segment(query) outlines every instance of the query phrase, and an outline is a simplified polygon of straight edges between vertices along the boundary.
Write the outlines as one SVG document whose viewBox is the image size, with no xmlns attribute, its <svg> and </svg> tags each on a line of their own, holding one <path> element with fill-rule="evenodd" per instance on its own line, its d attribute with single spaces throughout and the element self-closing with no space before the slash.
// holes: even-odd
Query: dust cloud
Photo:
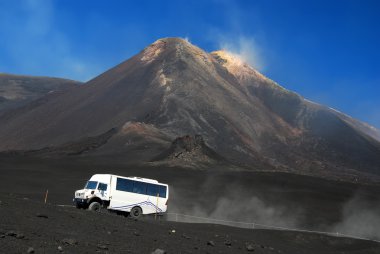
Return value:
<svg viewBox="0 0 380 254">
<path fill-rule="evenodd" d="M 263 60 L 262 53 L 260 49 L 257 44 L 255 39 L 251 37 L 240 36 L 231 40 L 232 39 L 227 39 L 223 37 L 219 43 L 220 48 L 229 52 L 235 56 L 246 62 L 257 70 L 262 71 L 265 69 L 265 61 Z"/>
<path fill-rule="evenodd" d="M 363 238 L 380 240 L 380 203 L 376 202 L 370 201 L 358 194 L 350 200 L 345 204 L 342 210 L 342 220 L 336 224 L 332 227 L 331 231 L 352 236 L 363 237 Z"/>
<path fill-rule="evenodd" d="M 285 200 L 283 194 L 273 198 L 276 194 L 270 193 L 266 197 L 252 191 L 249 186 L 242 187 L 235 183 L 229 184 L 225 183 L 218 185 L 211 184 L 207 179 L 206 182 L 192 191 L 180 189 L 170 187 L 171 195 L 169 202 L 168 220 L 183 222 L 198 223 L 213 223 L 245 228 L 289 229 L 294 230 L 310 230 L 322 233 L 329 233 L 358 238 L 362 238 L 374 240 L 380 240 L 380 203 L 374 199 L 360 193 L 355 195 L 346 202 L 336 206 L 341 211 L 340 220 L 328 226 L 325 224 L 311 226 L 308 222 L 310 213 L 306 212 L 305 208 L 290 200 Z M 220 187 L 225 187 L 222 191 Z"/>
<path fill-rule="evenodd" d="M 206 190 L 200 189 L 198 191 L 203 194 L 199 201 L 190 201 L 172 188 L 171 189 L 171 195 L 175 197 L 169 205 L 169 213 L 168 219 L 182 222 L 201 223 L 214 223 L 240 227 L 254 228 L 270 228 L 274 227 L 297 228 L 302 220 L 303 216 L 302 209 L 294 207 L 288 207 L 278 204 L 269 203 L 257 196 L 248 194 L 245 190 L 236 186 L 229 187 L 234 190 L 216 198 L 210 197 L 206 197 L 211 194 Z M 175 215 L 170 213 L 175 213 Z"/>
</svg>

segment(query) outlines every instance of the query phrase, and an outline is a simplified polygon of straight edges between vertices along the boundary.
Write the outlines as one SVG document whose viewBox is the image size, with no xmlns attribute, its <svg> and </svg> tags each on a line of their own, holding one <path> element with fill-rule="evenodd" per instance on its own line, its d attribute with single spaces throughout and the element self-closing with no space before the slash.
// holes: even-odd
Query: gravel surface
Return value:
<svg viewBox="0 0 380 254">
<path fill-rule="evenodd" d="M 322 253 L 380 253 L 380 244 L 375 242 L 328 236 L 319 234 L 268 230 L 261 230 L 243 229 L 210 224 L 198 224 L 169 222 L 162 219 L 155 221 L 153 217 L 147 216 L 139 220 L 135 220 L 106 211 L 98 213 L 67 206 L 63 207 L 52 204 L 47 204 L 18 196 L 2 193 L 0 197 L 0 253 L 153 253 L 157 254 L 168 253 L 285 253 L 293 254 Z"/>
</svg>

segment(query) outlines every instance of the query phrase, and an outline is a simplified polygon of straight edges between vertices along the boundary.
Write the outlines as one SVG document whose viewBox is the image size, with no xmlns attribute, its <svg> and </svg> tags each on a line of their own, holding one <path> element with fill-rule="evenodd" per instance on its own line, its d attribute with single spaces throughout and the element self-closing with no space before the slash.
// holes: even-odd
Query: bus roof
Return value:
<svg viewBox="0 0 380 254">
<path fill-rule="evenodd" d="M 135 180 L 143 182 L 152 183 L 154 183 L 166 185 L 168 184 L 158 182 L 157 180 L 153 179 L 146 178 L 134 176 L 128 176 L 130 177 L 116 175 L 110 174 L 95 174 L 89 179 L 92 180 L 97 180 L 95 181 L 103 180 L 112 176 L 117 177 L 127 178 L 128 179 Z"/>
</svg>

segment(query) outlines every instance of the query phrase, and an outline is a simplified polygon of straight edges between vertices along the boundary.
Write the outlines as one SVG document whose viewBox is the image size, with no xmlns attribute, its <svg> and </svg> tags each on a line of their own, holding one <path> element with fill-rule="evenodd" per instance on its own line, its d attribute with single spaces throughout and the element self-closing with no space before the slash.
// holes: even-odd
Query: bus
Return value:
<svg viewBox="0 0 380 254">
<path fill-rule="evenodd" d="M 133 218 L 137 218 L 144 214 L 161 214 L 167 211 L 169 192 L 169 188 L 168 184 L 158 182 L 157 180 L 138 177 L 127 177 L 109 174 L 95 174 L 87 181 L 83 189 L 75 191 L 75 195 L 73 201 L 76 207 L 87 209 L 94 211 L 98 211 L 102 208 L 119 212 L 124 212 L 128 214 Z"/>
</svg>

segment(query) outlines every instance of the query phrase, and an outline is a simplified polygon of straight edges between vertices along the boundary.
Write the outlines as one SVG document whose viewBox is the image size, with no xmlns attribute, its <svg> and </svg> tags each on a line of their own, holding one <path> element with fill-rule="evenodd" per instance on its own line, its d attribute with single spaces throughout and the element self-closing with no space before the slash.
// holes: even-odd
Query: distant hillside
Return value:
<svg viewBox="0 0 380 254">
<path fill-rule="evenodd" d="M 0 73 L 0 114 L 4 111 L 17 108 L 38 99 L 47 94 L 62 91 L 76 87 L 81 82 L 64 79 L 47 77 L 40 77 L 28 76 L 16 75 Z"/>
</svg>

